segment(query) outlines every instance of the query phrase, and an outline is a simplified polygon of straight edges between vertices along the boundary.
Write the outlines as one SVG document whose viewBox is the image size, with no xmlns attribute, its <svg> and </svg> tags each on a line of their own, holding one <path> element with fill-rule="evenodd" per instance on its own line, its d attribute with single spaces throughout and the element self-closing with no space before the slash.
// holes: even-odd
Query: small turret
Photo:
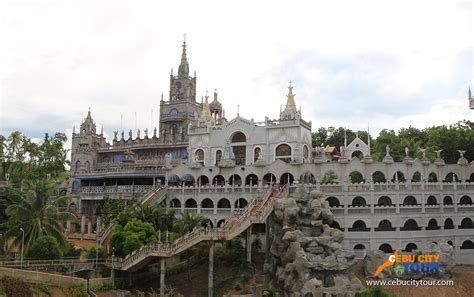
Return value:
<svg viewBox="0 0 474 297">
<path fill-rule="evenodd" d="M 301 110 L 299 111 L 298 112 L 295 100 L 295 94 L 293 94 L 293 90 L 292 81 L 290 81 L 289 84 L 287 98 L 287 102 L 284 110 L 280 112 L 280 119 L 283 120 L 291 120 L 295 119 L 300 118 L 300 114 Z"/>
<path fill-rule="evenodd" d="M 96 132 L 96 125 L 91 116 L 91 113 L 90 108 L 89 108 L 87 116 L 81 124 L 80 129 L 80 134 L 95 134 Z"/>
</svg>

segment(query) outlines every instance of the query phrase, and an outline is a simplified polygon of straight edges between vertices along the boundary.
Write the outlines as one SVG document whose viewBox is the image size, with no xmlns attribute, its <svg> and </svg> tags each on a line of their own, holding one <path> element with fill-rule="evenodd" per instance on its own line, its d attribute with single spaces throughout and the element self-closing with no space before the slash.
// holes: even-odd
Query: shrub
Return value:
<svg viewBox="0 0 474 297">
<path fill-rule="evenodd" d="M 68 297 L 88 297 L 88 295 L 86 287 L 82 285 L 77 285 L 79 286 L 73 286 L 66 289 L 65 288 L 65 292 Z"/>
<path fill-rule="evenodd" d="M 28 285 L 26 283 L 19 279 L 10 277 L 5 277 L 0 281 L 2 282 L 7 295 L 8 296 L 17 296 L 28 297 L 32 297 L 32 291 Z"/>
<path fill-rule="evenodd" d="M 101 291 L 106 291 L 114 289 L 112 288 L 114 287 L 110 284 L 102 283 L 98 283 L 91 287 L 92 291 L 96 292 Z"/>
<path fill-rule="evenodd" d="M 51 236 L 47 235 L 45 236 L 41 236 L 34 240 L 31 246 L 28 250 L 28 257 L 36 259 L 45 260 L 53 260 L 58 259 L 62 257 L 62 251 L 60 246 L 57 240 Z"/>
<path fill-rule="evenodd" d="M 81 252 L 81 250 L 80 249 L 76 249 L 75 246 L 69 243 L 67 243 L 63 250 L 63 257 L 79 257 Z"/>
<path fill-rule="evenodd" d="M 382 287 L 378 286 L 374 286 L 376 287 L 370 287 L 364 290 L 365 291 L 357 292 L 355 296 L 356 297 L 396 297 L 395 295 L 385 292 Z"/>
<path fill-rule="evenodd" d="M 91 259 L 96 259 L 97 255 L 99 258 L 99 259 L 103 257 L 104 251 L 103 247 L 101 246 L 98 247 L 98 255 L 97 254 L 97 247 L 95 246 L 84 249 L 86 250 L 85 251 L 85 255 L 86 259 L 93 260 Z"/>
<path fill-rule="evenodd" d="M 48 295 L 48 296 L 52 296 L 52 290 L 48 285 L 43 283 L 40 283 L 36 285 L 36 288 L 42 292 Z"/>
</svg>

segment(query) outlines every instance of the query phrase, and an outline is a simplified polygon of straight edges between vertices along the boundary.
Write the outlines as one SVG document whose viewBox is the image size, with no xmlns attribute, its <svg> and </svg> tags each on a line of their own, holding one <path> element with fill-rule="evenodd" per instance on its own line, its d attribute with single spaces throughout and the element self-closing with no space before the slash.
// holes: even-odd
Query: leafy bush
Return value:
<svg viewBox="0 0 474 297">
<path fill-rule="evenodd" d="M 393 294 L 391 294 L 384 292 L 383 288 L 379 286 L 374 286 L 376 287 L 370 287 L 364 290 L 365 291 L 357 292 L 355 296 L 356 297 L 397 297 Z"/>
<path fill-rule="evenodd" d="M 37 288 L 42 292 L 48 295 L 48 296 L 52 296 L 52 290 L 47 284 L 43 283 L 40 283 L 36 285 L 36 289 Z"/>
<path fill-rule="evenodd" d="M 28 257 L 35 259 L 46 260 L 53 260 L 58 259 L 62 257 L 62 250 L 58 242 L 54 237 L 47 235 L 41 236 L 34 240 L 32 244 L 28 251 Z"/>
<path fill-rule="evenodd" d="M 69 243 L 67 243 L 63 250 L 63 257 L 79 257 L 81 252 L 81 250 L 80 249 L 76 249 L 75 246 Z"/>
<path fill-rule="evenodd" d="M 64 290 L 67 296 L 70 297 L 88 297 L 88 295 L 86 287 L 82 285 L 77 285 L 79 286 L 73 286 L 68 288 Z"/>
<path fill-rule="evenodd" d="M 137 249 L 143 245 L 157 242 L 157 234 L 152 224 L 150 223 L 144 222 L 138 219 L 132 219 L 123 227 L 120 225 L 116 225 L 114 229 L 113 233 L 110 239 L 110 245 L 115 249 L 115 255 L 122 257 L 128 254 Z"/>
<path fill-rule="evenodd" d="M 104 283 L 98 283 L 91 287 L 92 291 L 96 292 L 101 291 L 105 291 L 112 290 L 113 288 L 112 284 Z"/>
<path fill-rule="evenodd" d="M 280 297 L 281 295 L 281 291 L 279 289 L 273 288 L 269 288 L 264 290 L 262 295 L 265 297 Z"/>
<path fill-rule="evenodd" d="M 103 247 L 101 246 L 98 247 L 98 253 L 97 251 L 97 247 L 95 246 L 91 246 L 93 247 L 86 248 L 85 251 L 85 258 L 91 260 L 96 259 L 97 255 L 99 259 L 103 257 L 104 251 Z"/>
<path fill-rule="evenodd" d="M 32 297 L 32 291 L 30 288 L 26 283 L 19 279 L 10 277 L 3 277 L 1 281 L 7 294 L 7 296 L 13 296 Z"/>
</svg>

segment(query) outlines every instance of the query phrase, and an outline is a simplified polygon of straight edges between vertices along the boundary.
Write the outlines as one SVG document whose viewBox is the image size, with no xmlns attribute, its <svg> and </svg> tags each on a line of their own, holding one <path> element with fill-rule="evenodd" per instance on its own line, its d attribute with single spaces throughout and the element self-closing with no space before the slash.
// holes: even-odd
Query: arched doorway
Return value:
<svg viewBox="0 0 474 297">
<path fill-rule="evenodd" d="M 290 173 L 286 173 L 282 174 L 282 175 L 280 179 L 280 183 L 283 184 L 287 184 L 289 183 L 290 185 L 293 184 L 294 178 L 292 174 Z"/>
</svg>

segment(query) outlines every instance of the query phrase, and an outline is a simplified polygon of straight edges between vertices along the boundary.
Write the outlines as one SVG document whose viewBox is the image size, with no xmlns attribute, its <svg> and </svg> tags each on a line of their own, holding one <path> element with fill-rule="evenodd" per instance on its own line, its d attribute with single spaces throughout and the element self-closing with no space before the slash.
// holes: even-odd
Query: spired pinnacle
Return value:
<svg viewBox="0 0 474 297">
<path fill-rule="evenodd" d="M 290 79 L 289 84 L 289 88 L 288 86 L 289 91 L 287 97 L 287 101 L 286 108 L 287 110 L 296 111 L 296 105 L 294 97 L 293 90 L 292 82 Z"/>
<path fill-rule="evenodd" d="M 184 40 L 182 47 L 182 52 L 181 63 L 178 70 L 178 76 L 181 77 L 188 77 L 189 75 L 189 64 L 187 59 L 186 50 L 186 40 Z"/>
</svg>

